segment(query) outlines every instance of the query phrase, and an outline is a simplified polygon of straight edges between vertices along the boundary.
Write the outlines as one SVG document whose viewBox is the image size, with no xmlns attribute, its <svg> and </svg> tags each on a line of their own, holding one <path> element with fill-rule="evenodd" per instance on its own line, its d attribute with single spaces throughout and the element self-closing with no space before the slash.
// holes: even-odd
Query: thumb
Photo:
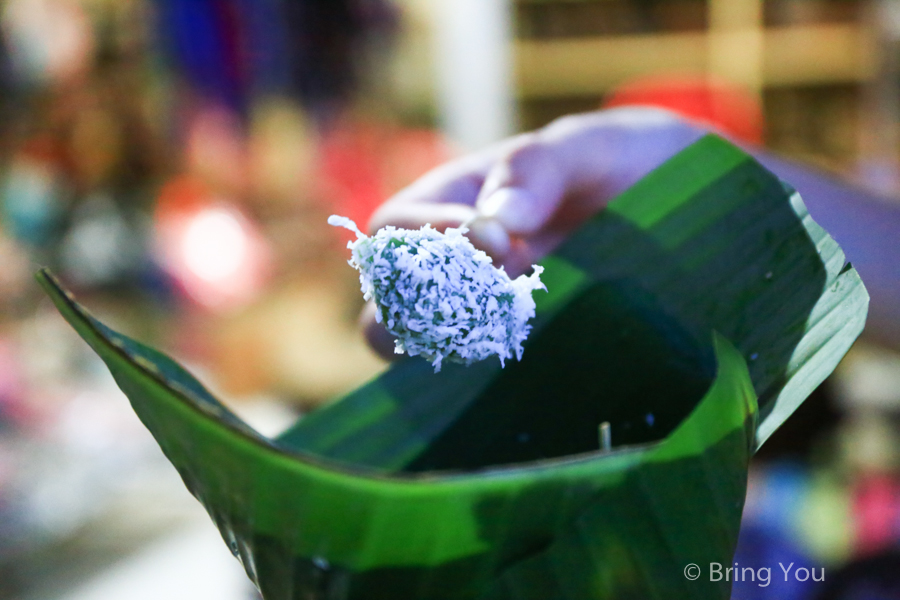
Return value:
<svg viewBox="0 0 900 600">
<path fill-rule="evenodd" d="M 494 165 L 488 173 L 476 203 L 476 209 L 481 217 L 498 221 L 511 235 L 528 236 L 542 229 L 558 209 L 565 194 L 565 177 L 555 152 L 536 136 L 527 136 L 523 144 L 510 151 Z"/>
</svg>

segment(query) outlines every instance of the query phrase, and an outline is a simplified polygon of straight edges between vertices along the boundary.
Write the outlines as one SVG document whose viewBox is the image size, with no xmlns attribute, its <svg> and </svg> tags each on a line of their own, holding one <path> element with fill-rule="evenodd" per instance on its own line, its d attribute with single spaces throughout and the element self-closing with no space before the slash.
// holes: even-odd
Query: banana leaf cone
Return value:
<svg viewBox="0 0 900 600">
<path fill-rule="evenodd" d="M 548 293 L 536 292 L 537 316 L 522 360 L 503 368 L 493 359 L 470 366 L 447 365 L 436 375 L 426 360 L 407 358 L 356 391 L 308 415 L 275 440 L 261 436 L 235 416 L 171 359 L 105 327 L 81 308 L 46 270 L 37 276 L 61 312 L 103 360 L 192 493 L 204 506 L 266 600 L 459 600 L 728 599 L 731 583 L 710 580 L 709 563 L 730 564 L 740 526 L 749 461 L 754 451 L 835 367 L 863 328 L 868 303 L 866 290 L 834 241 L 810 219 L 798 195 L 742 151 L 711 135 L 681 152 L 610 204 L 542 262 Z M 601 447 L 597 426 L 606 423 L 614 448 Z"/>
</svg>

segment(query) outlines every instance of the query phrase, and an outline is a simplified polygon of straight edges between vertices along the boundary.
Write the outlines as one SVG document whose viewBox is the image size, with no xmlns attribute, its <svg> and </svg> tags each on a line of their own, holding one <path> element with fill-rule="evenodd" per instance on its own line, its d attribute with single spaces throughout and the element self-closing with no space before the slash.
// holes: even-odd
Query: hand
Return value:
<svg viewBox="0 0 900 600">
<path fill-rule="evenodd" d="M 384 203 L 371 217 L 368 228 L 371 233 L 387 225 L 415 229 L 428 223 L 440 230 L 470 222 L 468 238 L 514 278 L 529 269 L 532 264 L 554 249 L 572 230 L 664 161 L 704 135 L 704 130 L 662 110 L 631 107 L 564 117 L 539 130 L 514 137 L 472 155 L 450 162 L 428 173 Z M 374 320 L 374 307 L 371 303 L 363 312 L 362 323 L 369 344 L 385 358 L 393 358 L 393 338 Z"/>
<path fill-rule="evenodd" d="M 707 129 L 659 109 L 626 107 L 565 117 L 535 132 L 516 136 L 477 153 L 435 169 L 387 201 L 374 214 L 368 227 L 372 232 L 386 225 L 417 229 L 428 222 L 438 228 L 454 227 L 471 220 L 469 237 L 475 245 L 487 252 L 514 277 L 552 250 L 572 230 L 660 164 L 704 135 Z M 838 180 L 826 173 L 764 153 L 759 148 L 745 148 L 769 169 L 799 190 L 812 216 L 836 239 L 867 285 L 871 297 L 866 337 L 900 350 L 900 263 L 897 259 L 900 234 L 900 206 L 859 187 Z M 364 310 L 361 321 L 370 344 L 384 357 L 393 357 L 393 339 L 374 319 L 374 305 Z"/>
</svg>

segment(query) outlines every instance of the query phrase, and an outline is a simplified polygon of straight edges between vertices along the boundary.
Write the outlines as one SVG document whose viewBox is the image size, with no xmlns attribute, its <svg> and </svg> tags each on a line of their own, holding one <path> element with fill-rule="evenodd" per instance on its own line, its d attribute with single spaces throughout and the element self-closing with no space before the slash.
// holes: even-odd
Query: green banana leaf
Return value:
<svg viewBox="0 0 900 600">
<path fill-rule="evenodd" d="M 239 420 L 171 359 L 103 326 L 73 300 L 45 270 L 37 276 L 62 313 L 102 358 L 195 497 L 202 502 L 265 599 L 459 599 L 728 598 L 731 583 L 709 580 L 708 564 L 731 562 L 740 524 L 749 460 L 753 452 L 831 371 L 863 328 L 867 304 L 865 289 L 835 243 L 808 216 L 798 196 L 740 150 L 710 135 L 676 156 L 617 199 L 543 261 L 548 294 L 538 293 L 535 325 L 522 361 L 502 369 L 492 360 L 467 367 L 448 365 L 436 375 L 426 361 L 407 358 L 370 383 L 307 417 L 277 439 L 265 439 Z M 614 450 L 598 448 L 598 424 L 610 423 Z M 690 563 L 702 567 L 697 581 L 684 576 Z"/>
</svg>

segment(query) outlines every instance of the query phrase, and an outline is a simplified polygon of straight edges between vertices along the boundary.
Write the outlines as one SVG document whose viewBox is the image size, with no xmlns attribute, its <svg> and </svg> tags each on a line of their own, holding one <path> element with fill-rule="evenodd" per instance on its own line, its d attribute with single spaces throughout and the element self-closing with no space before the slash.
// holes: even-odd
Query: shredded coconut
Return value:
<svg viewBox="0 0 900 600">
<path fill-rule="evenodd" d="M 330 225 L 344 227 L 356 233 L 357 239 L 348 243 L 351 254 L 350 265 L 359 270 L 361 289 L 366 300 L 374 299 L 377 306 L 376 317 L 395 337 L 395 353 L 424 356 L 439 371 L 443 360 L 469 364 L 496 354 L 502 365 L 514 354 L 519 361 L 523 351 L 522 344 L 532 328 L 527 322 L 535 315 L 534 289 L 547 289 L 539 278 L 544 268 L 533 264 L 534 274 L 511 280 L 502 267 L 495 268 L 490 257 L 475 248 L 464 235 L 468 230 L 465 226 L 447 229 L 444 234 L 427 225 L 418 230 L 399 229 L 387 226 L 368 238 L 349 218 L 333 215 L 327 220 Z"/>
</svg>

